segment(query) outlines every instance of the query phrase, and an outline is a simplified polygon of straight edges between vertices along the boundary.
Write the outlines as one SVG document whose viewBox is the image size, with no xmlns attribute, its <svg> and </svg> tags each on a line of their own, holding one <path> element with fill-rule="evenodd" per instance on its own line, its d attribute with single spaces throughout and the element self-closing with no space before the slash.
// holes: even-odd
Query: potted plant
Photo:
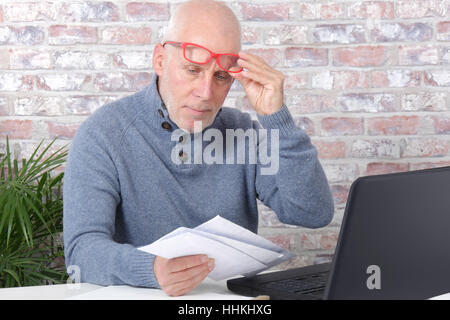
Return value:
<svg viewBox="0 0 450 320">
<path fill-rule="evenodd" d="M 42 152 L 38 152 L 44 142 L 42 140 L 29 158 L 18 161 L 12 158 L 8 137 L 6 137 L 6 154 L 0 154 L 0 287 L 10 287 L 62 283 L 66 281 L 68 277 L 63 263 L 54 263 L 59 259 L 63 259 L 63 245 L 61 240 L 63 203 L 62 198 L 62 186 L 63 172 L 52 176 L 53 171 L 65 162 L 68 152 L 65 146 L 48 155 L 49 151 L 55 140 L 53 140 Z"/>
</svg>

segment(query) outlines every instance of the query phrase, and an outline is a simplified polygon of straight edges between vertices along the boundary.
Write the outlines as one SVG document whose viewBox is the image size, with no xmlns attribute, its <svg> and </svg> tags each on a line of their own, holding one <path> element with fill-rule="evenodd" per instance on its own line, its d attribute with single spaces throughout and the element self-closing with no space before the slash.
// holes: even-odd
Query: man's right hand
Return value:
<svg viewBox="0 0 450 320">
<path fill-rule="evenodd" d="M 187 293 L 197 287 L 214 268 L 214 260 L 205 255 L 190 255 L 192 256 L 187 256 L 170 259 L 166 259 L 156 255 L 154 262 L 154 273 L 158 282 L 165 293 L 171 296 L 179 296 Z"/>
</svg>

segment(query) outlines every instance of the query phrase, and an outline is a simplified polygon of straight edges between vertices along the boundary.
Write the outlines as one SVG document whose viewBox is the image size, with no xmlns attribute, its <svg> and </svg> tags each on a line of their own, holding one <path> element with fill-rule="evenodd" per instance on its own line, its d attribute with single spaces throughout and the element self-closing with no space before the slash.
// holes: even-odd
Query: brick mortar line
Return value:
<svg viewBox="0 0 450 320">
<path fill-rule="evenodd" d="M 300 67 L 292 68 L 283 66 L 283 67 L 274 66 L 274 68 L 284 73 L 285 76 L 314 74 L 326 72 L 356 72 L 367 73 L 387 71 L 402 71 L 421 72 L 450 71 L 450 64 L 435 64 L 433 65 L 407 66 L 403 65 L 397 65 L 378 67 L 340 67 L 330 66 L 316 67 Z M 64 68 L 53 66 L 46 68 L 30 68 L 26 69 L 22 68 L 18 68 L 0 69 L 0 73 L 12 73 L 12 72 L 26 75 L 26 73 L 36 73 L 43 74 L 59 73 L 62 71 L 69 73 L 77 72 L 82 73 L 113 73 L 118 72 L 139 73 L 143 72 L 150 73 L 155 73 L 152 68 L 133 69 L 119 68 L 121 67 L 103 69 L 105 68 L 91 69 Z M 380 89 L 378 88 L 354 88 L 357 89 Z M 389 89 L 394 89 L 397 87 L 386 87 Z M 336 91 L 341 89 L 332 89 Z M 321 89 L 325 91 L 329 89 Z"/>
<path fill-rule="evenodd" d="M 345 114 L 337 112 L 333 113 L 326 113 L 322 115 L 309 116 L 309 114 L 292 114 L 294 118 L 303 117 L 318 121 L 328 118 L 339 119 L 354 119 L 369 120 L 379 118 L 384 118 L 389 119 L 395 117 L 407 117 L 416 116 L 422 119 L 432 116 L 439 116 L 446 115 L 450 116 L 450 110 L 445 110 L 441 111 L 433 111 L 409 112 L 406 114 L 401 112 L 377 113 L 367 113 L 359 114 L 353 113 Z M 361 135 L 333 135 L 329 136 L 319 135 L 310 135 L 315 138 L 340 137 L 375 137 L 380 136 L 388 138 L 389 137 L 404 137 L 412 136 L 415 134 L 407 135 L 373 135 L 363 134 Z M 32 117 L 36 116 L 41 117 L 45 117 L 47 116 L 31 115 L 8 115 L 2 117 L 7 117 L 11 119 L 15 117 Z M 23 99 L 37 97 L 35 96 L 22 96 L 17 99 Z M 42 96 L 45 98 L 58 98 L 58 96 Z M 74 96 L 70 95 L 60 98 L 73 98 Z M 86 97 L 92 97 L 92 95 L 82 95 L 81 98 Z M 444 136 L 447 134 L 433 134 L 437 136 Z M 15 100 L 14 95 L 8 98 Z M 65 115 L 55 115 L 57 116 L 64 117 Z M 107 97 L 115 97 L 113 96 L 104 96 Z M 76 116 L 74 115 L 66 115 L 68 116 Z M 97 97 L 103 97 L 102 95 Z M 225 104 L 224 107 L 228 107 Z M 54 115 L 49 117 L 55 117 Z M 78 98 L 81 96 L 76 96 Z"/>
<path fill-rule="evenodd" d="M 326 25 L 347 25 L 358 24 L 366 26 L 373 23 L 379 24 L 398 23 L 408 24 L 421 23 L 428 23 L 435 24 L 448 21 L 450 16 L 430 16 L 424 17 L 400 18 L 396 17 L 392 18 L 376 18 L 354 17 L 335 18 L 331 19 L 323 18 L 304 18 L 300 17 L 284 20 L 248 20 L 238 18 L 239 22 L 245 26 L 257 26 L 280 27 L 280 25 L 297 26 L 298 24 L 307 26 Z M 5 16 L 5 10 L 3 10 L 4 18 L 3 22 L 0 22 L 0 26 L 15 26 L 17 23 L 19 26 L 28 25 L 49 26 L 62 24 L 70 26 L 101 26 L 134 25 L 139 26 L 148 25 L 163 24 L 167 27 L 169 20 L 130 20 L 124 19 L 120 19 L 116 21 L 109 20 L 103 21 L 71 21 L 55 19 L 56 20 L 30 20 L 26 21 L 18 20 L 7 20 Z M 68 4 L 72 1 L 66 1 Z M 24 2 L 28 3 L 29 1 Z"/>
<path fill-rule="evenodd" d="M 0 95 L 23 94 L 28 97 L 27 92 L 36 95 L 44 94 L 45 97 L 52 94 L 56 95 L 67 96 L 75 95 L 77 96 L 84 95 L 96 95 L 100 96 L 117 95 L 123 95 L 125 96 L 134 94 L 139 91 L 120 91 L 116 90 L 106 91 L 91 89 L 76 91 L 78 90 L 39 90 L 35 89 L 29 90 L 20 90 L 5 91 L 0 91 Z M 375 113 L 386 114 L 396 112 L 406 112 L 410 113 L 417 112 L 413 110 L 383 111 L 372 112 L 368 111 L 349 111 L 341 110 L 343 111 L 305 112 L 299 113 L 294 110 L 291 110 L 292 115 L 296 116 L 299 115 L 311 115 L 330 114 L 334 112 L 340 112 L 345 115 L 354 114 L 371 114 Z M 382 92 L 382 88 L 376 91 L 370 91 L 370 90 L 354 92 L 344 92 L 340 95 L 336 95 L 336 97 L 343 97 L 349 94 L 353 94 L 357 95 L 362 94 L 394 94 L 395 98 L 395 92 L 386 91 Z M 445 93 L 446 87 L 438 87 L 442 90 L 428 91 L 423 89 L 427 89 L 429 87 L 417 87 L 417 89 L 421 89 L 413 92 L 407 92 L 403 94 L 409 94 L 432 93 L 430 92 L 439 93 Z M 289 93 L 293 96 L 304 95 L 330 95 L 330 91 L 325 91 L 323 92 L 311 92 Z M 295 103 L 287 103 L 288 107 L 295 109 Z M 87 86 L 94 83 L 91 80 L 82 85 Z M 440 110 L 438 111 L 429 111 L 432 112 L 444 112 L 449 110 Z M 240 98 L 231 96 L 228 98 Z M 400 107 L 401 107 L 401 104 L 395 104 Z M 239 107 L 233 106 L 239 109 Z"/>
<path fill-rule="evenodd" d="M 242 46 L 243 50 L 264 49 L 278 49 L 278 51 L 283 51 L 287 49 L 354 49 L 360 47 L 377 47 L 396 48 L 400 46 L 417 47 L 424 47 L 428 46 L 433 49 L 436 44 L 438 48 L 445 48 L 450 45 L 450 40 L 440 40 L 426 41 L 406 40 L 404 41 L 363 42 L 343 43 L 321 42 L 296 43 L 290 44 L 278 44 L 248 43 L 250 44 L 243 43 Z M 139 44 L 121 44 L 96 42 L 92 43 L 57 44 L 41 43 L 35 45 L 19 44 L 6 44 L 0 45 L 1 48 L 21 48 L 25 49 L 36 48 L 47 48 L 56 49 L 65 47 L 74 49 L 83 48 L 89 49 L 96 48 L 103 48 L 110 49 L 127 47 L 125 49 L 134 48 L 138 49 L 147 47 L 153 49 L 156 44 L 161 43 L 158 41 L 153 41 L 152 39 L 151 43 Z"/>
<path fill-rule="evenodd" d="M 449 64 L 412 66 L 390 66 L 392 67 L 385 66 L 381 68 L 379 67 L 367 67 L 355 69 L 355 67 L 350 68 L 340 67 L 332 67 L 332 68 L 325 66 L 320 68 L 316 67 L 300 67 L 296 68 L 280 67 L 275 66 L 274 68 L 282 72 L 287 76 L 300 75 L 315 74 L 327 72 L 333 73 L 334 72 L 354 72 L 367 73 L 387 71 L 402 71 L 421 72 L 450 71 L 450 62 Z M 111 73 L 118 72 L 139 73 L 141 72 L 154 73 L 153 68 L 131 69 L 116 67 L 106 69 L 102 68 L 92 69 L 63 68 L 55 66 L 53 66 L 46 68 L 18 68 L 0 69 L 0 73 L 17 72 L 21 74 L 30 73 L 40 73 L 49 74 L 53 72 L 67 71 L 67 73 L 73 73 L 74 71 L 82 73 L 104 73 L 106 72 Z M 394 89 L 397 87 L 386 87 L 389 88 Z M 367 89 L 365 88 L 355 88 L 358 89 Z M 374 90 L 379 88 L 370 88 Z M 336 91 L 341 89 L 332 89 Z M 326 91 L 330 89 L 322 89 Z"/>
</svg>

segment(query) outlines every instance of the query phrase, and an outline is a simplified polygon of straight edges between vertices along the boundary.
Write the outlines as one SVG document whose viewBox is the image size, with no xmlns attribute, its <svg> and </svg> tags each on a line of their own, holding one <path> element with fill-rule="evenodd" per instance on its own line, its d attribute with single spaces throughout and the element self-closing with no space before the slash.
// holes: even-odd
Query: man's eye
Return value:
<svg viewBox="0 0 450 320">
<path fill-rule="evenodd" d="M 227 81 L 231 78 L 228 73 L 224 74 L 216 74 L 216 78 L 221 81 Z"/>
<path fill-rule="evenodd" d="M 199 71 L 197 68 L 188 68 L 187 71 L 192 74 L 196 74 L 200 72 Z"/>
</svg>

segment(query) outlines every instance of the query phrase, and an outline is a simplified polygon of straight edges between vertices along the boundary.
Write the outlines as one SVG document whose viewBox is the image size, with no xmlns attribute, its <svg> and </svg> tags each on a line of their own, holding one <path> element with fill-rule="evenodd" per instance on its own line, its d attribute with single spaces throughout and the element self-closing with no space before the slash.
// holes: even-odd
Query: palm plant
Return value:
<svg viewBox="0 0 450 320">
<path fill-rule="evenodd" d="M 66 281 L 67 277 L 64 266 L 55 264 L 56 259 L 63 256 L 63 246 L 60 239 L 62 228 L 62 212 L 63 206 L 61 189 L 64 172 L 52 177 L 51 172 L 65 162 L 68 152 L 65 146 L 47 156 L 48 151 L 55 141 L 54 139 L 42 152 L 38 153 L 44 141 L 41 141 L 28 160 L 23 158 L 20 165 L 17 159 L 12 159 L 8 137 L 6 137 L 6 154 L 0 154 L 0 287 L 9 287 L 61 283 Z"/>
</svg>

